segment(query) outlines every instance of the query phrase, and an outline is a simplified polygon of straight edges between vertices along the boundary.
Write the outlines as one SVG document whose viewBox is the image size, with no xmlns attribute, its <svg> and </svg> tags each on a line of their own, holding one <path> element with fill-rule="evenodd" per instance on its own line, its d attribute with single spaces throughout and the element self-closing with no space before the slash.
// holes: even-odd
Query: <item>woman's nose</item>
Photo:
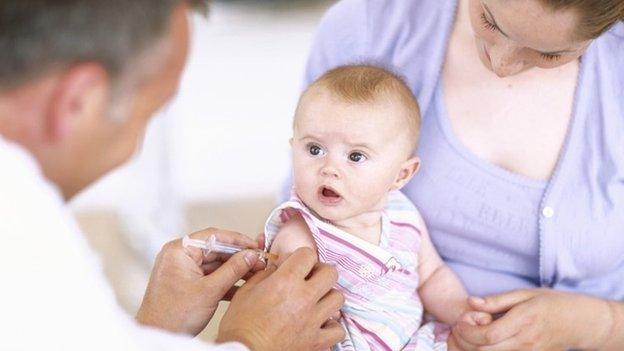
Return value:
<svg viewBox="0 0 624 351">
<path fill-rule="evenodd" d="M 506 44 L 502 44 L 490 48 L 489 54 L 491 59 L 492 67 L 495 74 L 500 77 L 504 77 L 511 76 L 520 72 L 524 67 L 524 61 L 518 48 L 512 45 Z"/>
</svg>

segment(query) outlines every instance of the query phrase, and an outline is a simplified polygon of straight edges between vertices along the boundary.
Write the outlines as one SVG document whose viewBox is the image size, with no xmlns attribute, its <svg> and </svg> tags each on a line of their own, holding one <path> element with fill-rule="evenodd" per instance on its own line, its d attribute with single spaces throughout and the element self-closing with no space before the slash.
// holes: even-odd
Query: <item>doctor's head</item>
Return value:
<svg viewBox="0 0 624 351">
<path fill-rule="evenodd" d="M 149 118 L 175 94 L 187 55 L 189 38 L 187 12 L 193 2 L 182 0 L 21 0 L 0 2 L 0 136 L 24 147 L 36 158 L 46 176 L 60 187 L 66 199 L 71 197 L 101 176 L 125 161 L 132 155 L 143 135 Z"/>
</svg>

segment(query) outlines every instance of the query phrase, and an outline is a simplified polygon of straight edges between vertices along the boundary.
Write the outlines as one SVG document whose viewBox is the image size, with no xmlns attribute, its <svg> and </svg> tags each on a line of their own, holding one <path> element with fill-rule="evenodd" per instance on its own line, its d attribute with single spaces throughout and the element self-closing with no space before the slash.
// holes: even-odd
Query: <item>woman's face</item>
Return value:
<svg viewBox="0 0 624 351">
<path fill-rule="evenodd" d="M 556 67 L 578 59 L 583 53 L 591 41 L 577 38 L 578 17 L 574 9 L 563 9 L 554 11 L 544 5 L 538 0 L 469 0 L 469 13 L 479 56 L 484 65 L 500 77 L 511 76 L 535 67 L 546 68 Z"/>
</svg>

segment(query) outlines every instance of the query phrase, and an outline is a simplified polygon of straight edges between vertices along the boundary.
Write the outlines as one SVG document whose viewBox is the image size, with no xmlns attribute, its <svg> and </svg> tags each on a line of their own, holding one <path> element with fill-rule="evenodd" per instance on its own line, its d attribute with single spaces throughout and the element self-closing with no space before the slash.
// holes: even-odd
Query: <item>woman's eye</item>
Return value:
<svg viewBox="0 0 624 351">
<path fill-rule="evenodd" d="M 354 152 L 349 155 L 350 162 L 351 161 L 357 163 L 359 163 L 364 161 L 367 159 L 365 155 L 359 152 Z"/>
<path fill-rule="evenodd" d="M 496 31 L 498 30 L 497 26 L 492 23 L 486 18 L 485 13 L 481 13 L 481 19 L 483 24 L 485 28 L 492 31 Z"/>
<path fill-rule="evenodd" d="M 547 61 L 553 61 L 557 60 L 562 56 L 560 55 L 548 54 L 544 53 L 540 53 L 541 58 Z"/>
<path fill-rule="evenodd" d="M 316 145 L 312 145 L 310 146 L 309 147 L 309 153 L 314 156 L 318 156 L 323 154 L 323 150 L 318 146 Z"/>
</svg>

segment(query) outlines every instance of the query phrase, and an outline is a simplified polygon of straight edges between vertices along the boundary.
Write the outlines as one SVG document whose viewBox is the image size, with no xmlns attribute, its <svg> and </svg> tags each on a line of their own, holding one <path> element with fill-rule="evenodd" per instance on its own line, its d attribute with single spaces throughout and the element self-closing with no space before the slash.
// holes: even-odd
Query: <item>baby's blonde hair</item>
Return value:
<svg viewBox="0 0 624 351">
<path fill-rule="evenodd" d="M 295 118 L 295 123 L 301 104 L 310 93 L 322 89 L 330 92 L 332 96 L 336 97 L 348 103 L 368 103 L 386 99 L 402 105 L 405 110 L 405 119 L 411 146 L 410 154 L 414 152 L 418 141 L 421 122 L 419 106 L 415 97 L 410 89 L 402 78 L 396 74 L 386 69 L 377 66 L 365 64 L 357 64 L 337 67 L 327 72 L 315 81 L 305 90 L 300 99 Z"/>
</svg>

